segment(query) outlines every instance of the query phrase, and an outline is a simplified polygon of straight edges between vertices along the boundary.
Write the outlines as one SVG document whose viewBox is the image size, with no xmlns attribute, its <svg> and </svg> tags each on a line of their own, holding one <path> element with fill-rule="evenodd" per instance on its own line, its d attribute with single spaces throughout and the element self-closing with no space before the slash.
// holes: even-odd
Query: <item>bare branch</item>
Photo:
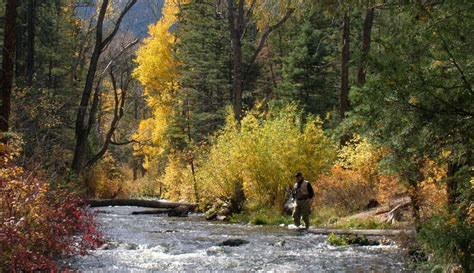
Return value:
<svg viewBox="0 0 474 273">
<path fill-rule="evenodd" d="M 268 38 L 271 33 L 272 32 L 277 29 L 281 26 L 287 21 L 294 11 L 294 9 L 288 9 L 287 13 L 285 15 L 280 21 L 275 24 L 271 26 L 267 26 L 260 40 L 257 48 L 254 53 L 244 74 L 243 78 L 244 82 L 262 49 L 263 49 Z"/>
<path fill-rule="evenodd" d="M 86 163 L 86 167 L 91 167 L 101 159 L 108 149 L 112 141 L 112 138 L 117 128 L 120 121 L 124 115 L 124 110 L 123 112 L 127 90 L 122 88 L 120 95 L 118 90 L 117 81 L 113 72 L 113 70 L 110 70 L 110 75 L 113 88 L 114 92 L 114 99 L 115 103 L 114 112 L 114 116 L 111 122 L 110 127 L 106 135 L 104 143 L 100 150 Z"/>
<path fill-rule="evenodd" d="M 118 31 L 120 27 L 122 21 L 125 16 L 128 12 L 137 2 L 137 0 L 130 0 L 120 14 L 118 19 L 116 23 L 112 32 L 102 41 L 102 39 L 98 40 L 103 42 L 101 44 L 102 48 L 103 48 L 107 46 L 112 40 Z M 104 4 L 106 2 L 108 2 L 108 0 L 104 0 Z M 102 28 L 102 24 L 100 27 Z"/>
<path fill-rule="evenodd" d="M 129 140 L 121 142 L 111 141 L 110 143 L 111 145 L 120 146 L 127 145 L 133 143 L 141 144 L 140 143 L 140 142 L 134 139 L 130 139 L 132 140 Z"/>
<path fill-rule="evenodd" d="M 120 51 L 117 55 L 112 58 L 103 70 L 99 75 L 99 77 L 104 75 L 113 64 L 117 61 L 119 57 L 123 54 L 129 49 L 135 45 L 141 40 L 139 39 L 135 39 L 120 50 Z"/>
<path fill-rule="evenodd" d="M 246 18 L 249 18 L 251 14 L 252 14 L 255 7 L 256 1 L 257 0 L 253 0 L 250 6 L 245 15 Z"/>
</svg>

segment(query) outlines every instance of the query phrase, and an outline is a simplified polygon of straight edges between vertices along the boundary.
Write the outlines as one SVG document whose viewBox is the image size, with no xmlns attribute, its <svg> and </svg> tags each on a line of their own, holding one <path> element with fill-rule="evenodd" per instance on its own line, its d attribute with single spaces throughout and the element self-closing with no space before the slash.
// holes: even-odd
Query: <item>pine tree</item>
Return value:
<svg viewBox="0 0 474 273">
<path fill-rule="evenodd" d="M 217 8 L 210 5 L 210 1 L 191 1 L 187 4 L 183 5 L 179 17 L 179 21 L 176 32 L 178 41 L 177 46 L 177 55 L 181 64 L 179 68 L 180 73 L 179 82 L 180 89 L 179 94 L 183 114 L 181 121 L 185 131 L 189 134 L 188 139 L 198 142 L 204 140 L 217 129 L 224 124 L 225 114 L 225 107 L 231 103 L 231 96 L 230 45 L 230 40 L 227 34 L 227 27 Z"/>
<path fill-rule="evenodd" d="M 337 105 L 337 93 L 334 89 L 335 83 L 335 72 L 331 64 L 335 49 L 331 43 L 328 31 L 325 30 L 328 24 L 327 20 L 319 14 L 313 14 L 312 16 L 304 20 L 301 27 L 298 27 L 299 31 L 293 43 L 293 48 L 286 58 L 284 58 L 283 73 L 283 80 L 278 89 L 278 93 L 281 100 L 285 102 L 293 101 L 298 103 L 303 109 L 307 113 L 323 115 Z"/>
</svg>

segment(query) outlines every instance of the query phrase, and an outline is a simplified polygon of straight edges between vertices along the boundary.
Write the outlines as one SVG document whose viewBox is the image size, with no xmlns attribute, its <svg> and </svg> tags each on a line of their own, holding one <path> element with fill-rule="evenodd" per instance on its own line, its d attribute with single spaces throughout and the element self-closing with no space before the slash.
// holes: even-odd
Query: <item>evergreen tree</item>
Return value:
<svg viewBox="0 0 474 273">
<path fill-rule="evenodd" d="M 179 81 L 179 100 L 181 101 L 182 113 L 180 122 L 189 124 L 183 124 L 185 132 L 190 125 L 188 138 L 198 142 L 204 140 L 224 123 L 226 105 L 231 104 L 231 89 L 230 82 L 231 78 L 230 63 L 230 41 L 224 19 L 220 16 L 218 8 L 211 5 L 210 1 L 192 1 L 183 5 L 178 17 L 179 22 L 176 31 L 178 42 L 176 48 L 180 65 L 179 70 L 180 74 Z"/>
<path fill-rule="evenodd" d="M 311 17 L 304 19 L 301 26 L 297 26 L 299 31 L 293 42 L 292 40 L 293 48 L 285 58 L 282 73 L 283 79 L 278 88 L 278 93 L 281 100 L 285 102 L 292 101 L 297 102 L 303 109 L 307 113 L 324 115 L 337 105 L 337 93 L 334 87 L 336 82 L 336 74 L 331 64 L 334 57 L 335 49 L 330 40 L 330 34 L 326 28 L 329 23 L 322 15 L 314 13 Z"/>
<path fill-rule="evenodd" d="M 32 2 L 36 5 L 34 10 L 35 20 L 32 31 L 18 33 L 19 38 L 18 51 L 15 61 L 17 72 L 15 82 L 17 88 L 14 94 L 13 113 L 14 130 L 24 137 L 24 153 L 31 162 L 37 162 L 41 160 L 43 168 L 54 173 L 65 173 L 67 161 L 63 159 L 59 160 L 56 156 L 46 157 L 54 150 L 58 156 L 68 154 L 73 144 L 73 135 L 69 126 L 77 104 L 78 83 L 71 79 L 73 63 L 78 59 L 76 53 L 80 44 L 80 19 L 75 16 L 75 3 L 56 0 L 54 1 L 23 1 L 19 9 L 19 20 L 24 26 L 28 20 L 26 9 Z M 31 41 L 27 39 L 32 32 L 36 38 Z M 32 49 L 28 42 L 34 42 Z M 34 55 L 34 61 L 28 61 Z"/>
<path fill-rule="evenodd" d="M 433 5 L 429 4 L 406 5 L 394 16 L 387 16 L 384 23 L 388 27 L 376 37 L 377 43 L 376 58 L 371 58 L 371 74 L 363 88 L 353 90 L 351 96 L 355 103 L 356 121 L 352 124 L 362 124 L 367 134 L 374 140 L 390 148 L 389 166 L 398 173 L 411 187 L 413 209 L 416 220 L 420 221 L 420 200 L 416 193 L 421 182 L 425 179 L 420 170 L 424 160 L 433 159 L 447 169 L 446 190 L 449 211 L 456 219 L 456 225 L 450 227 L 456 235 L 456 239 L 452 236 L 448 252 L 446 245 L 438 245 L 440 253 L 456 253 L 451 259 L 461 264 L 467 273 L 472 270 L 472 244 L 467 243 L 472 241 L 474 235 L 472 228 L 468 231 L 468 208 L 473 201 L 472 176 L 474 141 L 473 127 L 474 97 L 472 85 L 474 72 L 472 47 L 474 22 L 468 13 L 474 6 L 463 1 L 451 1 Z M 428 240 L 428 245 L 436 247 L 439 237 L 434 241 Z M 440 237 L 444 236 L 442 228 L 437 227 Z"/>
<path fill-rule="evenodd" d="M 190 1 L 186 4 L 181 5 L 176 31 L 177 42 L 176 49 L 176 54 L 180 64 L 179 71 L 179 88 L 177 105 L 180 109 L 175 121 L 180 130 L 175 130 L 175 133 L 184 132 L 188 141 L 200 142 L 208 139 L 210 135 L 223 125 L 225 120 L 226 107 L 233 104 L 232 93 L 232 74 L 231 43 L 226 19 L 223 15 L 224 5 L 214 5 L 214 1 Z M 258 96 L 254 89 L 254 83 L 259 74 L 259 65 L 251 64 L 255 48 L 256 38 L 258 33 L 255 23 L 249 18 L 246 34 L 242 39 L 242 61 L 244 70 L 249 69 L 249 74 L 242 86 L 245 91 L 242 99 L 244 109 L 251 109 Z"/>
</svg>

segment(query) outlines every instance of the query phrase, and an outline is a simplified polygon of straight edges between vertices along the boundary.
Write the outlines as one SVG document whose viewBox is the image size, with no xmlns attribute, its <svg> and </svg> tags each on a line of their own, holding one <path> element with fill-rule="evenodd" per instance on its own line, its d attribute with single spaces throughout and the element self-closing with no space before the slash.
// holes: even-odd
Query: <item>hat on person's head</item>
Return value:
<svg viewBox="0 0 474 273">
<path fill-rule="evenodd" d="M 303 176 L 301 172 L 297 172 L 295 176 L 296 177 L 302 177 Z"/>
</svg>

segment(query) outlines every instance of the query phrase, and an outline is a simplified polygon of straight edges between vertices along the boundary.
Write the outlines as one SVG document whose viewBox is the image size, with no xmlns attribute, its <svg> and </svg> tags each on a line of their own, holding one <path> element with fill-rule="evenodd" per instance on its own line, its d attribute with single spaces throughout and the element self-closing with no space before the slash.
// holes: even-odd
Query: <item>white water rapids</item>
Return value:
<svg viewBox="0 0 474 273">
<path fill-rule="evenodd" d="M 231 271 L 298 272 L 302 271 L 321 272 L 409 272 L 400 250 L 395 246 L 352 246 L 334 247 L 326 243 L 327 236 L 304 233 L 279 227 L 273 227 L 205 222 L 200 215 L 192 215 L 186 218 L 171 218 L 166 216 L 144 215 L 131 215 L 131 211 L 144 210 L 141 208 L 125 207 L 102 208 L 97 217 L 100 227 L 108 243 L 101 248 L 90 252 L 87 256 L 74 257 L 67 261 L 73 270 L 83 272 L 147 272 L 166 271 L 170 272 L 181 271 Z M 219 246 L 222 241 L 233 238 L 247 240 L 248 244 L 235 247 Z"/>
</svg>

